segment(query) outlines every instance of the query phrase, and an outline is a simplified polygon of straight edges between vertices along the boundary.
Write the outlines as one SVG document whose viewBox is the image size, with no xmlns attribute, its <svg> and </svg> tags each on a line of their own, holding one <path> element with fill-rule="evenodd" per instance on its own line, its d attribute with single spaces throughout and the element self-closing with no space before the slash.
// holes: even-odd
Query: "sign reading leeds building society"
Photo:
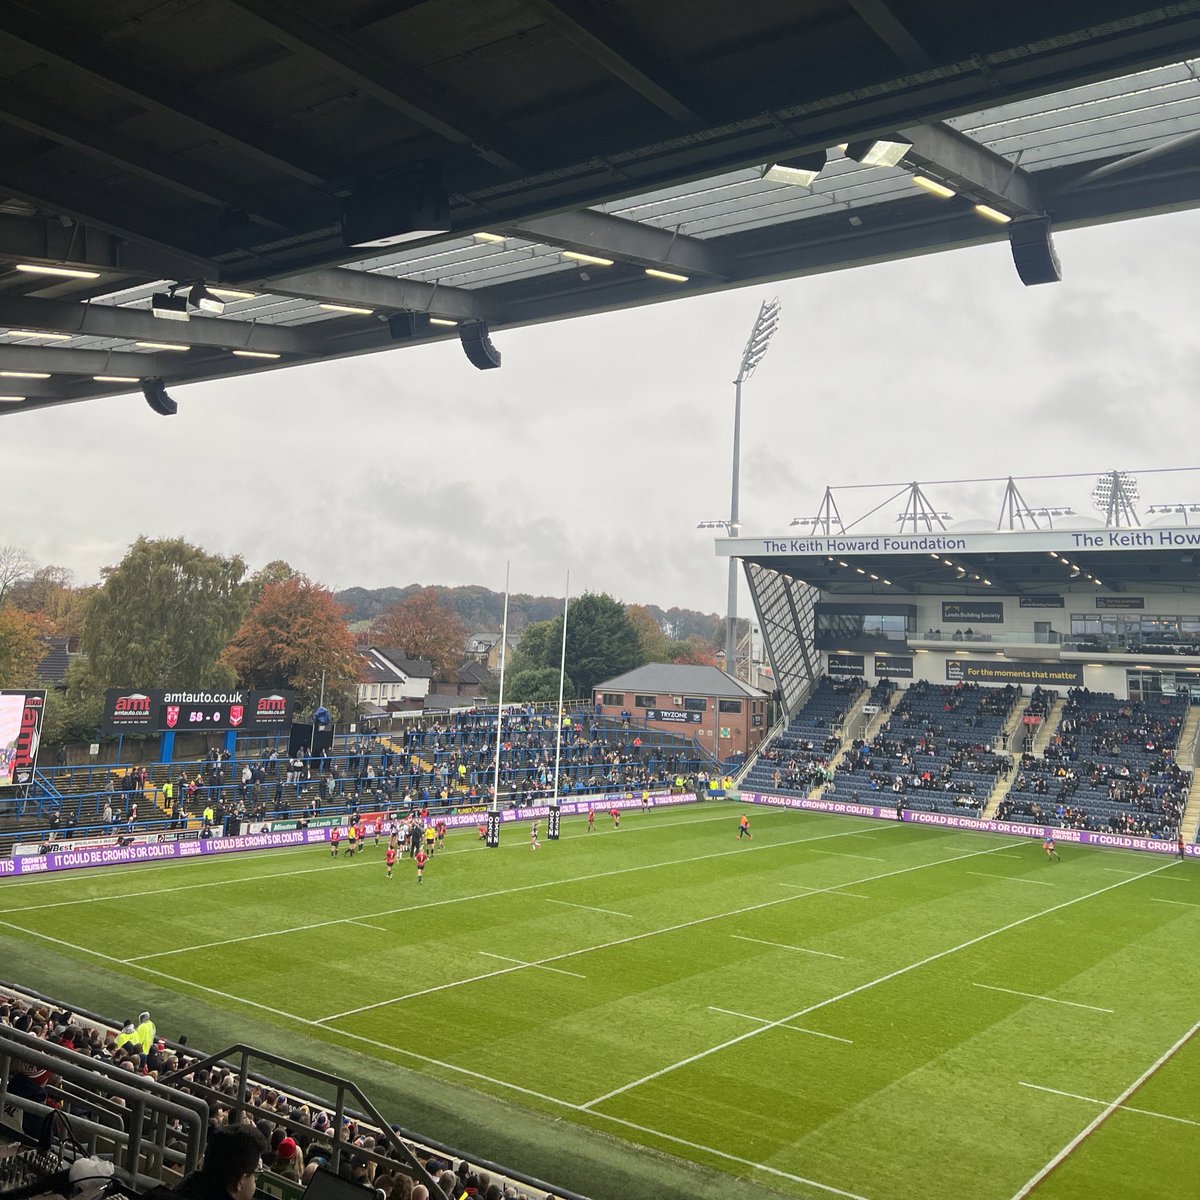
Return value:
<svg viewBox="0 0 1200 1200">
<path fill-rule="evenodd" d="M 102 731 L 109 736 L 135 733 L 142 734 L 187 730 L 271 732 L 290 728 L 295 695 L 289 691 L 174 692 L 158 689 L 141 690 L 109 689 L 106 694 Z"/>
</svg>

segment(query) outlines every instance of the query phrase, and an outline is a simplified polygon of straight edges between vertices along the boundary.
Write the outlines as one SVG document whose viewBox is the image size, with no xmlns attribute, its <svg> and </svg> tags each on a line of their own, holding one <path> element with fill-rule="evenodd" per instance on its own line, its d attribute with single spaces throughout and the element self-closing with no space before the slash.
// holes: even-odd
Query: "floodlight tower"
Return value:
<svg viewBox="0 0 1200 1200">
<path fill-rule="evenodd" d="M 781 302 L 777 297 L 762 303 L 744 350 L 735 382 L 735 405 L 732 462 L 731 507 L 728 531 L 729 538 L 735 538 L 740 530 L 739 505 L 740 437 L 742 384 L 750 378 L 761 362 L 777 329 L 781 312 Z M 729 572 L 725 663 L 725 670 L 736 677 L 737 569 L 737 559 L 730 557 Z"/>
</svg>

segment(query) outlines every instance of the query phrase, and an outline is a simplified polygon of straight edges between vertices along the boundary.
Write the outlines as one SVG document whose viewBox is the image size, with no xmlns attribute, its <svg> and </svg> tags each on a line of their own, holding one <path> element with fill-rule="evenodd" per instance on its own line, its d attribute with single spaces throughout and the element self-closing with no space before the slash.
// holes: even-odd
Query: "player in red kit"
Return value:
<svg viewBox="0 0 1200 1200">
<path fill-rule="evenodd" d="M 593 807 L 589 805 L 587 815 L 587 832 L 589 833 L 594 831 L 595 823 L 595 812 Z"/>
<path fill-rule="evenodd" d="M 337 857 L 339 853 L 340 837 L 340 830 L 336 825 L 331 831 L 330 837 L 331 857 Z"/>
<path fill-rule="evenodd" d="M 415 858 L 417 869 L 417 880 L 419 884 L 423 882 L 423 873 L 428 856 L 422 847 L 416 853 Z"/>
<path fill-rule="evenodd" d="M 614 829 L 619 829 L 620 819 L 620 810 L 615 807 L 609 811 L 613 821 Z"/>
<path fill-rule="evenodd" d="M 393 874 L 393 870 L 397 855 L 397 850 L 395 846 L 389 846 L 385 853 L 386 869 L 387 878 L 391 878 Z"/>
</svg>

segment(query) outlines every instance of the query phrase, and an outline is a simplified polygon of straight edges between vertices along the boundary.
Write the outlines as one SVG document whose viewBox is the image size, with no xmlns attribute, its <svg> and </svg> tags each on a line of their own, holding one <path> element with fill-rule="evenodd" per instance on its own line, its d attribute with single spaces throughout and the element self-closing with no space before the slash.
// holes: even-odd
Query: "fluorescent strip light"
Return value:
<svg viewBox="0 0 1200 1200">
<path fill-rule="evenodd" d="M 257 294 L 248 292 L 225 288 L 211 287 L 207 289 L 213 294 L 229 300 L 245 300 L 257 298 Z"/>
<path fill-rule="evenodd" d="M 231 354 L 242 357 L 265 359 L 277 359 L 281 358 L 281 353 L 241 349 L 234 349 Z"/>
<path fill-rule="evenodd" d="M 40 379 L 47 379 L 51 377 L 50 373 L 46 372 L 17 371 L 9 370 L 0 370 L 0 377 L 7 378 Z"/>
<path fill-rule="evenodd" d="M 689 276 L 655 268 L 645 268 L 644 273 L 648 276 L 674 282 L 689 282 Z"/>
<path fill-rule="evenodd" d="M 913 184 L 935 196 L 946 200 L 956 195 L 954 190 L 934 180 L 922 175 L 913 175 L 912 180 Z"/>
<path fill-rule="evenodd" d="M 457 327 L 458 323 L 457 321 L 449 319 L 437 317 L 430 317 L 430 324 L 434 325 L 450 327 Z"/>
<path fill-rule="evenodd" d="M 98 279 L 101 273 L 85 269 L 27 263 L 17 263 L 16 270 L 27 273 L 70 278 L 91 279 Z"/>
<path fill-rule="evenodd" d="M 138 347 L 154 350 L 175 351 L 187 351 L 192 348 L 187 345 L 159 342 L 143 341 L 139 341 L 135 343 Z"/>
<path fill-rule="evenodd" d="M 27 397 L 18 395 L 0 395 L 0 402 L 9 403 L 18 403 L 24 401 Z"/>
<path fill-rule="evenodd" d="M 504 244 L 507 240 L 504 236 L 489 232 L 484 231 L 477 232 L 472 235 L 476 240 L 492 244 Z"/>
<path fill-rule="evenodd" d="M 14 337 L 39 338 L 58 341 L 66 340 L 70 340 L 73 335 L 54 332 L 43 332 L 18 329 L 9 329 L 9 334 Z"/>
<path fill-rule="evenodd" d="M 107 375 L 93 375 L 94 381 L 109 383 L 138 383 L 140 378 L 134 377 Z"/>
<path fill-rule="evenodd" d="M 373 315 L 374 310 L 369 308 L 329 302 L 321 302 L 318 307 L 326 310 L 358 315 Z"/>
<path fill-rule="evenodd" d="M 614 265 L 614 260 L 585 253 L 569 250 L 561 251 L 562 257 L 585 264 L 605 267 Z"/>
<path fill-rule="evenodd" d="M 1007 214 L 1003 212 L 985 204 L 976 204 L 973 209 L 977 214 L 987 219 L 997 223 L 1004 224 L 1011 222 L 1012 218 Z"/>
</svg>

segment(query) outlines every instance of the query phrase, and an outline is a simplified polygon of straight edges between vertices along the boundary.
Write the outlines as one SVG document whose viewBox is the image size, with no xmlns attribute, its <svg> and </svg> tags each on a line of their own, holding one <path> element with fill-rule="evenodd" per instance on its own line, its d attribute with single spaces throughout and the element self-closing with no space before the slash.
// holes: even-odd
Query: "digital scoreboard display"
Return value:
<svg viewBox="0 0 1200 1200">
<path fill-rule="evenodd" d="M 294 704 L 293 692 L 287 691 L 172 692 L 160 689 L 144 690 L 110 689 L 107 694 L 102 730 L 106 735 L 147 734 L 185 730 L 276 732 L 290 728 Z"/>
</svg>

